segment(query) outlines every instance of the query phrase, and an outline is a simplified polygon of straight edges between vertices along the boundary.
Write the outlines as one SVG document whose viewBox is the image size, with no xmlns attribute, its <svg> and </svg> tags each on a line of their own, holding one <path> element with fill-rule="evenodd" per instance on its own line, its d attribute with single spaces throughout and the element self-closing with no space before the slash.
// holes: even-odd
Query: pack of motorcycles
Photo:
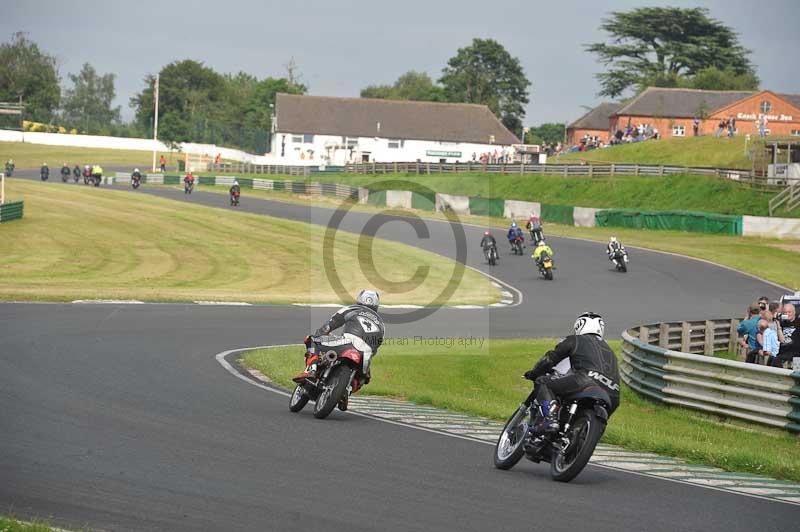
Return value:
<svg viewBox="0 0 800 532">
<path fill-rule="evenodd" d="M 555 267 L 554 260 L 550 254 L 544 251 L 535 263 L 538 270 L 544 279 L 549 280 L 553 280 Z M 628 271 L 629 257 L 627 251 L 623 249 L 617 249 L 611 258 L 616 271 L 624 273 Z M 496 244 L 491 244 L 484 247 L 484 253 L 487 263 L 492 266 L 496 266 L 499 256 Z M 518 237 L 509 242 L 511 247 L 511 254 L 520 256 L 524 254 L 525 243 Z M 539 233 L 537 238 L 542 239 L 543 235 Z M 534 240 L 534 234 L 530 235 Z"/>
</svg>

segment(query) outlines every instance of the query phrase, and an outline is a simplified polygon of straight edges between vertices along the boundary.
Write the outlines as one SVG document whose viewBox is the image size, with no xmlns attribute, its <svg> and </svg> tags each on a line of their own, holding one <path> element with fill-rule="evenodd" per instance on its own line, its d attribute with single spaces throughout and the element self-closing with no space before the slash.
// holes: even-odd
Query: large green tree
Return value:
<svg viewBox="0 0 800 532">
<path fill-rule="evenodd" d="M 409 71 L 402 75 L 391 85 L 372 85 L 362 89 L 360 96 L 366 98 L 373 98 L 403 100 L 428 101 L 445 101 L 445 96 L 443 88 L 435 84 L 427 73 L 414 71 Z"/>
<path fill-rule="evenodd" d="M 167 65 L 160 70 L 159 123 L 159 137 L 163 140 L 174 142 L 186 141 L 218 144 L 250 150 L 262 149 L 272 122 L 270 104 L 274 103 L 275 94 L 279 92 L 303 94 L 307 89 L 302 84 L 292 83 L 285 79 L 266 78 L 261 80 L 248 73 L 220 74 L 199 62 L 191 60 L 182 60 Z M 152 131 L 155 75 L 145 77 L 146 88 L 130 100 L 136 114 L 136 121 L 140 128 Z"/>
<path fill-rule="evenodd" d="M 108 133 L 120 122 L 120 106 L 112 107 L 112 103 L 115 97 L 115 74 L 109 73 L 100 76 L 89 63 L 85 63 L 79 73 L 68 75 L 73 86 L 65 90 L 62 99 L 62 111 L 65 124 L 88 134 Z"/>
<path fill-rule="evenodd" d="M 518 59 L 513 56 L 496 40 L 475 38 L 470 46 L 459 49 L 456 55 L 449 60 L 439 81 L 443 86 L 448 101 L 484 104 L 488 106 L 513 133 L 521 134 L 521 121 L 525 114 L 524 107 L 528 102 L 528 89 L 530 83 L 525 74 Z"/>
<path fill-rule="evenodd" d="M 562 123 L 543 123 L 541 125 L 529 128 L 528 134 L 526 136 L 525 142 L 529 144 L 543 144 L 547 145 L 552 144 L 556 144 L 563 141 L 565 136 L 565 125 Z"/>
<path fill-rule="evenodd" d="M 648 85 L 663 86 L 680 86 L 683 79 L 691 79 L 700 72 L 711 67 L 732 73 L 737 76 L 749 75 L 758 82 L 748 56 L 750 52 L 740 44 L 736 32 L 719 21 L 711 18 L 708 10 L 704 8 L 646 7 L 624 12 L 612 12 L 609 18 L 604 19 L 600 27 L 609 34 L 611 39 L 609 43 L 599 42 L 586 45 L 586 50 L 597 55 L 600 62 L 607 67 L 607 71 L 596 75 L 601 84 L 601 95 L 617 97 L 630 89 L 636 90 Z"/>
<path fill-rule="evenodd" d="M 51 122 L 58 107 L 60 95 L 59 77 L 55 58 L 41 51 L 37 44 L 28 39 L 24 32 L 18 32 L 13 35 L 11 42 L 0 44 L 0 101 L 18 102 L 20 98 L 25 106 L 25 117 L 30 120 L 47 123 Z"/>
</svg>

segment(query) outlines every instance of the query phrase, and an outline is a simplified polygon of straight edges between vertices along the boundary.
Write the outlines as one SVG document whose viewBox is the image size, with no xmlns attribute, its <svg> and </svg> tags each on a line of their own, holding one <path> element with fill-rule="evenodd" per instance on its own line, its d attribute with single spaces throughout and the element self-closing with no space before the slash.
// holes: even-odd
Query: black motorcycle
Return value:
<svg viewBox="0 0 800 532">
<path fill-rule="evenodd" d="M 231 191 L 230 194 L 230 202 L 231 206 L 239 206 L 240 191 Z"/>
<path fill-rule="evenodd" d="M 498 256 L 497 248 L 495 244 L 491 244 L 483 248 L 485 257 L 489 265 L 494 266 L 497 264 Z"/>
<path fill-rule="evenodd" d="M 192 181 L 186 181 L 185 179 L 184 184 L 184 190 L 185 194 L 191 194 L 194 186 L 194 182 Z"/>
<path fill-rule="evenodd" d="M 133 189 L 138 189 L 141 184 L 141 176 L 135 175 L 134 174 L 131 178 L 131 185 Z"/>
<path fill-rule="evenodd" d="M 47 181 L 49 178 L 49 168 L 45 167 L 41 169 L 40 174 L 41 181 Z"/>
<path fill-rule="evenodd" d="M 76 165 L 73 170 L 73 177 L 74 183 L 76 183 L 77 184 L 81 176 L 81 172 L 80 168 Z"/>
<path fill-rule="evenodd" d="M 67 167 L 63 167 L 61 171 L 62 182 L 66 183 L 69 179 L 71 174 L 71 170 Z"/>
<path fill-rule="evenodd" d="M 358 389 L 363 375 L 363 361 L 361 353 L 353 348 L 346 349 L 341 353 L 331 350 L 322 353 L 318 344 L 310 340 L 306 342 L 308 355 L 318 355 L 316 378 L 308 378 L 296 385 L 290 400 L 289 410 L 293 412 L 298 412 L 303 409 L 310 399 L 315 401 L 313 416 L 319 419 L 323 419 L 328 416 L 339 403 L 353 391 Z"/>
<path fill-rule="evenodd" d="M 627 270 L 628 261 L 629 261 L 627 252 L 620 249 L 616 249 L 612 257 L 617 271 L 625 273 Z"/>
<path fill-rule="evenodd" d="M 523 240 L 521 236 L 516 236 L 511 242 L 512 253 L 516 255 L 523 255 Z"/>
<path fill-rule="evenodd" d="M 5 168 L 6 173 L 6 177 L 12 177 L 15 167 L 15 165 L 8 163 L 6 163 Z"/>
<path fill-rule="evenodd" d="M 90 178 L 89 183 L 91 185 L 96 186 L 94 187 L 99 187 L 102 181 L 102 174 L 97 173 L 93 173 Z"/>
<path fill-rule="evenodd" d="M 540 429 L 543 418 L 541 408 L 532 391 L 506 423 L 495 447 L 494 458 L 495 467 L 505 470 L 511 469 L 524 456 L 536 463 L 549 462 L 551 466 L 551 476 L 555 481 L 568 482 L 577 476 L 587 464 L 606 427 L 611 411 L 611 400 L 607 393 L 598 387 L 593 387 L 562 398 L 558 416 L 559 430 L 553 433 L 548 433 Z"/>
</svg>

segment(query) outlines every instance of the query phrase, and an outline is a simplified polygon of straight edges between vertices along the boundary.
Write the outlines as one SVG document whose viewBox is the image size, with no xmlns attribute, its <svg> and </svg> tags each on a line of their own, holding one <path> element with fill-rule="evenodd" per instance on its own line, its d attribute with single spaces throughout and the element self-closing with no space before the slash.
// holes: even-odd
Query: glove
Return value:
<svg viewBox="0 0 800 532">
<path fill-rule="evenodd" d="M 313 343 L 312 338 L 310 335 L 306 335 L 303 341 L 304 345 L 306 345 L 308 348 Z"/>
<path fill-rule="evenodd" d="M 524 373 L 524 378 L 528 380 L 534 381 L 538 376 L 539 375 L 535 372 L 535 368 L 530 370 Z"/>
</svg>

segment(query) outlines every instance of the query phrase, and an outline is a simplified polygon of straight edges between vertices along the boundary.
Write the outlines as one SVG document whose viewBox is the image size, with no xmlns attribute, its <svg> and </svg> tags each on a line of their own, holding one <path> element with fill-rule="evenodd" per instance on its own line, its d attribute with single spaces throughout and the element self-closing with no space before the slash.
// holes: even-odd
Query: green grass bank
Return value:
<svg viewBox="0 0 800 532">
<path fill-rule="evenodd" d="M 364 390 L 370 394 L 402 398 L 414 402 L 504 421 L 530 390 L 531 384 L 520 377 L 543 353 L 554 345 L 555 340 L 489 340 L 481 346 L 459 347 L 421 347 L 395 343 L 383 347 L 373 361 L 373 380 Z M 800 482 L 800 439 L 785 433 L 765 429 L 751 430 L 735 425 L 724 424 L 712 417 L 682 409 L 662 406 L 642 398 L 623 384 L 621 406 L 613 416 L 603 438 L 605 442 L 633 449 L 683 458 L 691 462 L 709 464 L 731 471 L 755 473 Z M 259 370 L 279 384 L 292 388 L 291 377 L 302 368 L 302 346 L 261 350 L 247 353 L 244 358 L 244 365 Z M 618 354 L 621 342 L 615 341 L 610 343 Z"/>
<path fill-rule="evenodd" d="M 325 232 L 313 225 L 234 211 L 222 197 L 219 209 L 158 198 L 147 194 L 9 179 L 6 187 L 11 199 L 25 198 L 25 218 L 0 226 L 0 300 L 136 299 L 155 301 L 221 300 L 260 303 L 341 302 L 328 280 L 323 255 Z M 363 286 L 377 286 L 387 304 L 426 304 L 447 286 L 455 290 L 448 304 L 485 304 L 499 301 L 500 293 L 484 276 L 465 268 L 461 280 L 451 274 L 460 269 L 452 260 L 408 246 L 338 231 L 334 238 L 332 260 L 350 298 Z M 391 283 L 381 287 L 377 271 Z M 415 279 L 418 270 L 428 274 Z"/>
</svg>

